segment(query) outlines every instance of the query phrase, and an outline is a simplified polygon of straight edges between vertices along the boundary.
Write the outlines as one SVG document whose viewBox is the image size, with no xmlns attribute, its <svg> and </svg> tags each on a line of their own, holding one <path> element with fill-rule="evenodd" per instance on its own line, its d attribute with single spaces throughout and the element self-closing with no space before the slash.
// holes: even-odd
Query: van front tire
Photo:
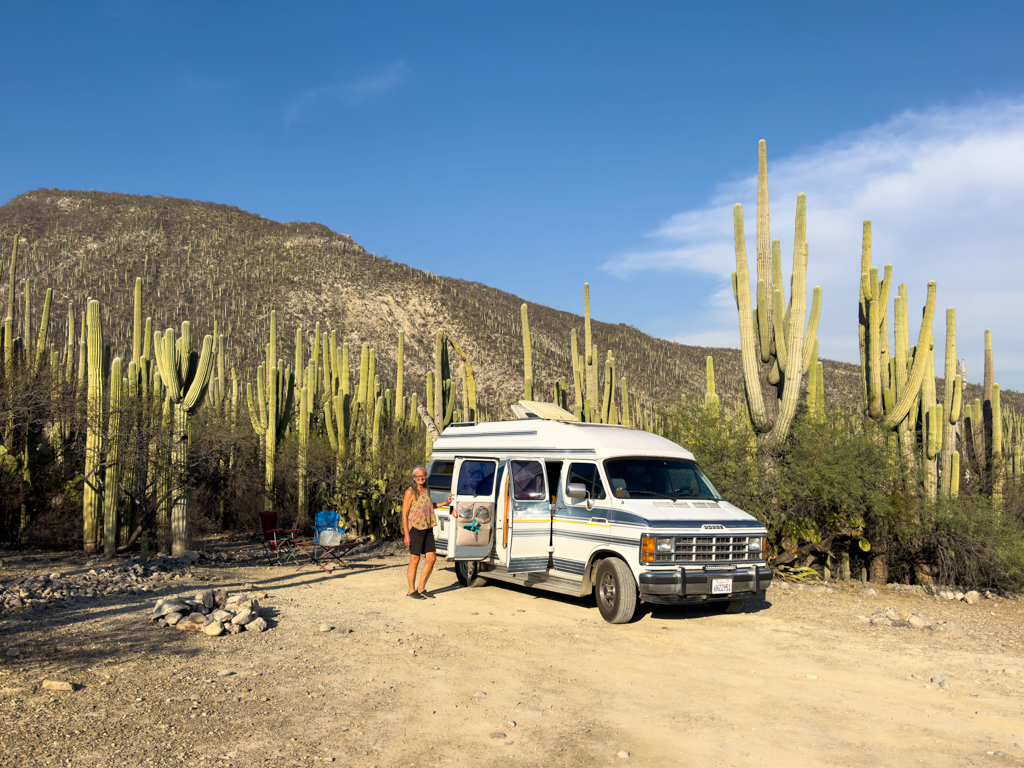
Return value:
<svg viewBox="0 0 1024 768">
<path fill-rule="evenodd" d="M 458 582 L 465 587 L 478 587 L 483 585 L 487 580 L 477 575 L 477 566 L 476 562 L 458 561 L 455 564 L 455 570 Z"/>
<path fill-rule="evenodd" d="M 614 624 L 623 624 L 632 620 L 636 612 L 638 593 L 636 584 L 631 570 L 621 559 L 609 558 L 601 561 L 597 568 L 594 589 L 597 606 L 603 618 L 608 622 Z"/>
</svg>

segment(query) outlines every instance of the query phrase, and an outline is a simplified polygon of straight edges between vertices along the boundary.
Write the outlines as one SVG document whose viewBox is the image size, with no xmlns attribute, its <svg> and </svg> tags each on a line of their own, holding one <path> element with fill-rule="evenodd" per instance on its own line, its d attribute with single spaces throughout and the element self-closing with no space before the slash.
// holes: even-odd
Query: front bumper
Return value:
<svg viewBox="0 0 1024 768">
<path fill-rule="evenodd" d="M 735 600 L 753 597 L 768 587 L 772 579 L 772 570 L 766 567 L 758 566 L 747 570 L 725 571 L 683 570 L 641 573 L 639 577 L 639 590 L 641 600 L 649 603 L 668 604 L 685 604 L 724 600 Z M 733 582 L 733 592 L 726 594 L 712 594 L 711 581 L 716 578 L 731 578 Z"/>
</svg>

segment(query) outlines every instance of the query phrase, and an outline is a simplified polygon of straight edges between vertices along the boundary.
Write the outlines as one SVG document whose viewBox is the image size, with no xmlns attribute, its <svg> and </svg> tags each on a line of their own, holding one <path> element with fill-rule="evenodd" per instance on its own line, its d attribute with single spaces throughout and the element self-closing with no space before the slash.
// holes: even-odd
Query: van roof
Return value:
<svg viewBox="0 0 1024 768">
<path fill-rule="evenodd" d="M 576 422 L 554 421 L 536 418 L 508 421 L 450 425 L 433 444 L 432 454 L 447 456 L 477 454 L 503 455 L 510 454 L 550 457 L 559 456 L 586 456 L 600 459 L 618 456 L 643 455 L 694 459 L 693 454 L 667 439 L 644 431 L 623 426 Z"/>
</svg>

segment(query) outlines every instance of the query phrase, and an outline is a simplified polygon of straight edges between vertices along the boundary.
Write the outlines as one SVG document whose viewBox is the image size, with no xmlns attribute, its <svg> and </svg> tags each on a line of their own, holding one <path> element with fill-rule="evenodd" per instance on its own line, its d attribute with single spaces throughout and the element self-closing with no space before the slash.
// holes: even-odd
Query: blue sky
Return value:
<svg viewBox="0 0 1024 768">
<path fill-rule="evenodd" d="M 752 236 L 757 140 L 768 140 L 773 232 L 791 254 L 795 195 L 808 193 L 809 282 L 823 287 L 822 356 L 853 361 L 857 358 L 855 312 L 862 219 L 873 219 L 876 264 L 893 263 L 896 282 L 908 282 L 912 317 L 917 317 L 928 279 L 938 280 L 937 367 L 941 372 L 944 307 L 957 306 L 959 355 L 966 358 L 970 380 L 981 378 L 983 330 L 993 329 L 998 382 L 1024 390 L 1024 336 L 1017 330 L 1024 300 L 1024 216 L 1024 46 L 1019 46 L 1024 7 L 1019 4 L 887 3 L 475 3 L 57 2 L 8 0 L 0 9 L 5 54 L 0 86 L 5 112 L 0 135 L 5 151 L 0 200 L 40 187 L 78 188 L 185 197 L 231 204 L 276 220 L 317 221 L 351 235 L 369 250 L 424 269 L 487 283 L 559 309 L 582 311 L 582 282 L 591 281 L 594 315 L 679 341 L 736 347 L 739 338 L 728 276 L 735 267 L 730 205 L 743 202 Z"/>
</svg>

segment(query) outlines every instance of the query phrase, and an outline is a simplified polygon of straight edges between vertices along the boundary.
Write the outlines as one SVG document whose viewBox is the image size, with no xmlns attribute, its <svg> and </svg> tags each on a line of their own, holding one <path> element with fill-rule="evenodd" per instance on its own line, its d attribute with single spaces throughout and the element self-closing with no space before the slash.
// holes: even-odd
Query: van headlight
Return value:
<svg viewBox="0 0 1024 768">
<path fill-rule="evenodd" d="M 759 538 L 753 538 L 748 540 L 748 551 L 753 552 L 761 552 L 764 547 L 762 538 L 758 537 Z"/>
<path fill-rule="evenodd" d="M 657 553 L 670 553 L 674 551 L 674 538 L 670 537 L 668 538 L 657 538 L 655 548 Z"/>
</svg>

